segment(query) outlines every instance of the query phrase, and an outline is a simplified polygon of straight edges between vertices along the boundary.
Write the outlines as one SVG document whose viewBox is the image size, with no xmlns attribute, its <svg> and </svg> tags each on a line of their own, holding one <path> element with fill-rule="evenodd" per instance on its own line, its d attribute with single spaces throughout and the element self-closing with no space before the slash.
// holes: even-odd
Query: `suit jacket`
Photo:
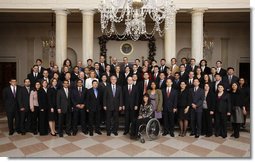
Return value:
<svg viewBox="0 0 255 162">
<path fill-rule="evenodd" d="M 99 68 L 98 74 L 95 69 L 96 78 L 100 80 L 101 80 L 101 77 L 103 73 L 102 70 L 101 72 Z"/>
<path fill-rule="evenodd" d="M 71 74 L 71 80 L 75 82 L 79 79 L 78 75 L 76 75 L 73 71 Z"/>
<path fill-rule="evenodd" d="M 210 90 L 207 95 L 205 99 L 206 99 L 207 105 L 209 111 L 214 111 L 215 109 L 215 94 Z"/>
<path fill-rule="evenodd" d="M 5 110 L 8 113 L 12 112 L 16 112 L 18 109 L 18 101 L 17 97 L 18 97 L 17 95 L 19 94 L 20 88 L 19 86 L 16 86 L 16 96 L 15 98 L 13 94 L 10 86 L 8 86 L 4 88 L 3 91 L 3 99 Z"/>
<path fill-rule="evenodd" d="M 111 70 L 110 71 L 111 73 L 115 73 L 116 71 L 115 72 L 115 67 L 116 65 L 111 64 L 110 67 Z"/>
<path fill-rule="evenodd" d="M 181 108 L 187 108 L 185 107 L 190 106 L 192 101 L 191 100 L 192 96 L 191 98 L 191 94 L 189 90 L 189 89 L 186 88 L 185 90 L 181 92 L 181 90 L 178 91 L 178 101 L 177 105 L 178 109 Z"/>
<path fill-rule="evenodd" d="M 203 72 L 201 67 L 202 74 L 201 72 L 202 75 L 207 74 L 211 74 L 211 68 L 210 68 L 206 66 L 205 67 Z"/>
<path fill-rule="evenodd" d="M 162 66 L 159 67 L 159 71 L 165 73 L 166 76 L 167 72 L 167 69 L 170 68 L 165 65 L 162 70 L 161 68 Z"/>
<path fill-rule="evenodd" d="M 192 70 L 192 66 L 190 65 L 186 68 L 188 68 L 187 72 L 190 73 L 188 72 L 193 71 L 195 73 L 198 67 L 196 64 Z"/>
<path fill-rule="evenodd" d="M 129 93 L 128 89 L 128 85 L 125 85 L 123 88 L 123 104 L 125 107 L 125 109 L 133 110 L 135 106 L 138 106 L 138 97 L 139 99 L 138 88 L 136 86 L 132 85 L 132 90 L 130 94 Z"/>
<path fill-rule="evenodd" d="M 215 88 L 216 82 L 215 80 L 213 83 L 212 81 L 212 88 L 213 92 L 217 93 L 216 92 L 217 88 Z M 222 80 L 217 84 L 223 84 L 224 88 L 226 89 L 226 83 Z"/>
<path fill-rule="evenodd" d="M 35 86 L 35 82 L 40 81 L 40 80 L 42 77 L 41 73 L 39 73 L 38 72 L 37 77 L 34 77 L 33 71 L 31 74 L 30 72 L 27 76 L 27 77 L 30 81 L 31 85 L 31 87 L 34 87 Z"/>
<path fill-rule="evenodd" d="M 72 89 L 71 92 L 71 100 L 74 108 L 77 109 L 76 105 L 79 104 L 85 104 L 86 100 L 86 90 L 83 86 L 82 89 L 82 90 L 81 94 L 78 90 L 78 87 L 76 87 Z"/>
<path fill-rule="evenodd" d="M 124 75 L 122 75 L 124 74 L 120 72 L 118 77 L 116 73 L 114 74 L 117 78 L 117 85 L 118 85 L 122 87 L 124 83 L 125 79 Z"/>
<path fill-rule="evenodd" d="M 172 86 L 171 91 L 169 97 L 167 95 L 166 88 L 162 90 L 163 100 L 163 111 L 166 112 L 172 112 L 173 110 L 173 108 L 177 108 L 177 106 L 178 98 L 177 100 L 178 95 L 177 90 L 175 90 Z"/>
<path fill-rule="evenodd" d="M 21 108 L 25 108 L 25 111 L 28 111 L 30 108 L 30 104 L 29 106 L 30 102 L 30 98 L 31 86 L 29 92 L 28 91 L 26 87 L 24 85 L 22 88 L 21 86 L 18 96 L 18 105 L 19 109 Z"/>
<path fill-rule="evenodd" d="M 97 98 L 94 93 L 94 89 L 92 88 L 87 91 L 86 103 L 87 109 L 91 112 L 95 112 L 100 111 L 101 107 L 102 107 L 103 91 L 99 88 L 97 88 L 97 93 L 98 91 L 97 95 L 98 93 Z"/>
<path fill-rule="evenodd" d="M 194 105 L 195 103 L 196 107 L 195 111 L 198 112 L 202 112 L 204 97 L 205 99 L 205 94 L 204 90 L 198 87 L 197 91 L 195 92 L 194 93 L 194 88 L 190 88 L 191 98 L 192 101 L 191 104 L 193 103 Z M 191 110 L 195 110 L 192 108 L 192 105 L 189 106 L 191 106 Z"/>
<path fill-rule="evenodd" d="M 225 87 L 228 92 L 231 88 L 231 84 L 236 83 L 238 83 L 239 79 L 237 76 L 233 75 L 231 79 L 231 81 L 229 84 L 229 78 L 228 77 L 230 76 L 226 75 L 223 79 L 226 86 L 227 87 Z"/>
<path fill-rule="evenodd" d="M 42 87 L 39 91 L 38 89 L 38 99 L 39 109 L 41 110 L 48 111 L 48 105 L 49 107 L 48 100 L 48 96 L 46 91 L 45 93 L 45 91 Z"/>
<path fill-rule="evenodd" d="M 46 94 L 48 94 L 48 98 L 49 108 L 53 108 L 56 109 L 57 107 L 57 92 L 58 90 L 52 87 L 48 89 L 48 93 Z"/>
<path fill-rule="evenodd" d="M 217 112 L 224 113 L 231 112 L 231 103 L 229 94 L 226 92 L 224 92 L 222 96 L 219 99 L 217 94 L 216 93 L 215 111 Z"/>
<path fill-rule="evenodd" d="M 166 80 L 164 80 L 162 81 L 159 79 L 156 84 L 157 84 L 157 87 L 158 89 L 164 89 L 166 87 Z M 161 82 L 162 82 L 162 83 Z M 161 84 L 160 84 L 161 83 Z"/>
<path fill-rule="evenodd" d="M 179 90 L 180 88 L 180 79 L 178 80 L 173 80 L 173 82 L 172 86 L 175 90 Z"/>
<path fill-rule="evenodd" d="M 107 108 L 107 111 L 117 111 L 120 109 L 118 108 L 123 106 L 123 102 L 122 89 L 120 86 L 116 85 L 115 84 L 116 88 L 115 97 L 113 96 L 112 87 L 111 85 L 110 85 L 106 87 L 103 98 L 103 106 Z"/>
<path fill-rule="evenodd" d="M 101 73 L 104 73 L 105 72 L 105 68 L 107 64 L 105 62 L 104 64 L 104 68 L 101 64 L 100 62 L 99 64 L 99 69 Z"/>
<path fill-rule="evenodd" d="M 57 109 L 61 109 L 61 113 L 64 113 L 71 112 L 71 91 L 72 90 L 68 89 L 68 98 L 65 93 L 64 88 L 62 88 L 58 90 L 57 95 Z"/>
<path fill-rule="evenodd" d="M 161 73 L 158 72 L 156 77 L 156 79 L 154 75 L 155 73 L 152 74 L 152 81 L 158 82 L 159 78 L 160 80 L 159 75 Z"/>
<path fill-rule="evenodd" d="M 216 72 L 219 74 L 220 74 L 220 75 L 222 78 L 226 76 L 227 75 L 227 71 L 225 69 L 221 68 L 219 72 L 220 73 Z"/>
</svg>

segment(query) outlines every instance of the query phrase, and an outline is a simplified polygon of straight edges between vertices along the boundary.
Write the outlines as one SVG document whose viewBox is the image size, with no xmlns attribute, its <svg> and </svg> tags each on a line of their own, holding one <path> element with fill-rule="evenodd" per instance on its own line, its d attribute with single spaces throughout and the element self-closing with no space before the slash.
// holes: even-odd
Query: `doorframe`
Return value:
<svg viewBox="0 0 255 162">
<path fill-rule="evenodd" d="M 250 59 L 252 58 L 248 57 L 239 57 L 241 58 L 237 59 L 236 63 L 236 67 L 235 72 L 236 70 L 236 75 L 239 76 L 240 63 L 250 63 Z M 251 66 L 250 69 L 251 71 Z"/>
<path fill-rule="evenodd" d="M 20 77 L 19 63 L 19 59 L 18 59 L 14 56 L 0 56 L 0 62 L 15 62 L 16 64 L 16 78 L 18 83 L 21 82 Z"/>
</svg>

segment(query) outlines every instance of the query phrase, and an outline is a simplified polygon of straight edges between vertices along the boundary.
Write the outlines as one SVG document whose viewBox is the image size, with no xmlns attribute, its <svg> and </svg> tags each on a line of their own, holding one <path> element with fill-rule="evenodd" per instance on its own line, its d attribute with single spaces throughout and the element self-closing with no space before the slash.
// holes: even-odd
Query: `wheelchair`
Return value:
<svg viewBox="0 0 255 162">
<path fill-rule="evenodd" d="M 160 122 L 155 118 L 151 118 L 148 122 L 147 124 L 143 124 L 139 126 L 138 132 L 138 136 L 139 138 L 141 143 L 145 143 L 145 140 L 144 135 L 146 134 L 147 137 L 149 141 L 154 140 L 158 138 L 160 133 Z"/>
</svg>

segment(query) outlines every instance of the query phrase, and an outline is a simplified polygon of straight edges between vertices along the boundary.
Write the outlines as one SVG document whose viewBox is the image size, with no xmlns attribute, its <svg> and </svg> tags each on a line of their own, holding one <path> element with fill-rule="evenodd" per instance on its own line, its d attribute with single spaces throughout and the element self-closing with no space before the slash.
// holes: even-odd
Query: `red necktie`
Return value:
<svg viewBox="0 0 255 162">
<path fill-rule="evenodd" d="M 131 94 L 131 90 L 132 92 L 130 85 L 128 90 L 129 94 Z"/>
<path fill-rule="evenodd" d="M 168 87 L 167 96 L 168 98 L 170 95 L 170 89 Z"/>
</svg>

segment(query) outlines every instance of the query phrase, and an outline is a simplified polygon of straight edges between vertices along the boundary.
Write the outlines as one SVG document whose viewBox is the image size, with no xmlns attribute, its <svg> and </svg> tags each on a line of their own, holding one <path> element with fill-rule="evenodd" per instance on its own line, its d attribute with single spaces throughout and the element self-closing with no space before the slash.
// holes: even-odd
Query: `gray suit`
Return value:
<svg viewBox="0 0 255 162">
<path fill-rule="evenodd" d="M 191 112 L 191 125 L 192 133 L 198 135 L 202 134 L 201 133 L 202 116 L 203 107 L 203 103 L 205 95 L 205 94 L 204 90 L 198 87 L 197 91 L 195 93 L 194 88 L 190 88 L 190 93 L 192 97 L 191 101 L 192 101 L 191 103 L 195 104 L 197 106 L 195 110 L 194 108 L 193 110 L 192 105 L 190 106 Z"/>
</svg>

